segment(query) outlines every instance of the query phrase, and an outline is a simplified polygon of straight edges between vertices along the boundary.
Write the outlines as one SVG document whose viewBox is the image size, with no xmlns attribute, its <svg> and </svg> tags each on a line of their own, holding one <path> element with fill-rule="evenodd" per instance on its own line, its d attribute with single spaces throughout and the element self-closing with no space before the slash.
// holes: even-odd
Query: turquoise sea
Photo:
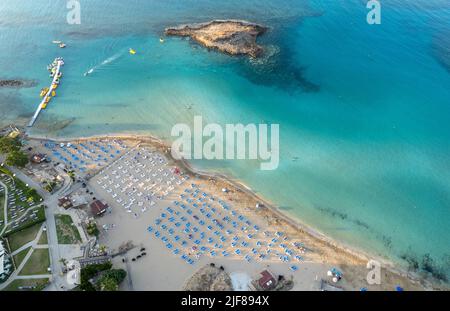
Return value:
<svg viewBox="0 0 450 311">
<path fill-rule="evenodd" d="M 450 6 L 449 0 L 382 0 L 382 24 L 374 26 L 366 24 L 366 0 L 222 0 L 81 0 L 81 25 L 66 24 L 66 0 L 19 0 L 0 2 L 0 79 L 13 78 L 35 80 L 38 84 L 33 88 L 13 89 L 0 88 L 0 124 L 27 123 L 39 103 L 39 90 L 51 82 L 45 67 L 56 57 L 63 56 L 65 61 L 63 82 L 56 97 L 37 122 L 34 133 L 55 137 L 90 135 L 114 132 L 149 133 L 169 140 L 171 127 L 178 122 L 192 123 L 194 115 L 202 115 L 205 122 L 228 123 L 280 123 L 280 167 L 274 171 L 261 171 L 255 161 L 195 161 L 197 168 L 217 170 L 241 180 L 289 214 L 334 238 L 374 254 L 384 256 L 405 265 L 416 260 L 421 268 L 441 277 L 450 277 Z M 268 25 L 271 29 L 258 41 L 267 48 L 267 57 L 257 61 L 210 52 L 185 39 L 169 38 L 162 44 L 158 41 L 166 26 L 226 18 L 243 19 Z M 63 50 L 51 44 L 52 40 L 62 40 L 69 46 Z M 133 47 L 138 53 L 132 57 L 127 51 Z M 83 76 L 91 68 L 93 74 Z"/>
</svg>

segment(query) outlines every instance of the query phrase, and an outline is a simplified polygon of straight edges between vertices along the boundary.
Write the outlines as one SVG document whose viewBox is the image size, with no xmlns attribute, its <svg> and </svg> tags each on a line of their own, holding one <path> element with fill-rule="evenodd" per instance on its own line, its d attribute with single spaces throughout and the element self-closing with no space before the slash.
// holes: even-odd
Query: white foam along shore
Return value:
<svg viewBox="0 0 450 311">
<path fill-rule="evenodd" d="M 293 228 L 321 242 L 326 246 L 330 247 L 338 251 L 344 252 L 360 261 L 366 263 L 370 260 L 375 260 L 382 264 L 383 268 L 394 274 L 407 279 L 415 283 L 421 283 L 424 288 L 429 289 L 436 288 L 437 284 L 432 284 L 429 280 L 425 279 L 417 274 L 407 271 L 390 260 L 376 255 L 370 254 L 365 251 L 332 238 L 304 223 L 299 219 L 292 215 L 288 215 L 282 211 L 272 202 L 266 199 L 246 185 L 239 181 L 223 174 L 211 171 L 206 172 L 195 168 L 186 160 L 174 160 L 170 152 L 165 152 L 165 155 L 185 169 L 190 173 L 199 177 L 210 178 L 223 181 L 233 187 L 251 197 L 262 204 L 267 211 L 277 218 L 285 222 Z M 170 144 L 164 140 L 148 134 L 147 135 L 116 133 L 109 133 L 111 134 L 76 137 L 52 137 L 27 134 L 26 138 L 30 140 L 46 140 L 58 143 L 73 141 L 84 141 L 106 139 L 134 140 L 145 144 L 146 143 L 163 149 L 166 151 L 170 151 Z"/>
</svg>

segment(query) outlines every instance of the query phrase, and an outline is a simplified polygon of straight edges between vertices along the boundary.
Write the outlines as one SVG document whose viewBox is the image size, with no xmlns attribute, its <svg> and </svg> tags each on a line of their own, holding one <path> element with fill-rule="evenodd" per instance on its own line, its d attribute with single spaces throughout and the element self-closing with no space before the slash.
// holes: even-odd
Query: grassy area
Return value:
<svg viewBox="0 0 450 311">
<path fill-rule="evenodd" d="M 81 243 L 81 238 L 79 232 L 77 228 L 73 223 L 72 219 L 70 215 L 66 215 L 58 214 L 60 215 L 55 215 L 55 219 L 57 232 L 58 244 L 74 244 Z"/>
<path fill-rule="evenodd" d="M 30 187 L 29 187 L 23 182 L 19 179 L 18 178 L 14 178 L 15 180 L 16 189 L 21 190 L 22 190 L 24 194 L 26 194 L 28 198 L 33 200 L 34 202 L 38 203 L 42 201 L 42 197 L 36 192 L 36 190 Z"/>
<path fill-rule="evenodd" d="M 5 194 L 5 190 L 3 190 L 0 194 L 0 232 L 3 229 L 4 223 L 3 224 L 4 218 L 4 212 Z"/>
<path fill-rule="evenodd" d="M 42 233 L 38 241 L 38 245 L 39 244 L 43 245 L 48 244 L 48 240 L 46 231 L 42 231 Z"/>
<path fill-rule="evenodd" d="M 21 290 L 20 287 L 33 287 L 33 289 L 29 289 L 27 290 L 40 291 L 45 288 L 46 285 L 48 284 L 49 280 L 48 278 L 42 278 L 40 279 L 18 279 L 14 281 L 5 288 L 4 291 L 17 291 Z"/>
<path fill-rule="evenodd" d="M 8 193 L 14 197 L 10 200 L 8 210 L 8 222 L 11 224 L 8 229 L 14 232 L 19 231 L 35 223 L 45 221 L 45 214 L 43 211 L 34 218 L 30 218 L 30 209 L 35 207 L 41 203 L 42 199 L 35 189 L 29 187 L 19 179 L 13 176 L 11 172 L 4 167 L 0 167 L 0 177 L 8 188 Z M 19 219 L 24 215 L 26 220 L 22 223 L 13 221 Z M 3 218 L 3 204 L 0 208 L 1 215 L 0 222 Z M 17 228 L 12 229 L 15 225 Z M 7 235 L 12 233 L 6 232 Z M 10 177 L 7 177 L 2 174 L 4 174 Z"/>
<path fill-rule="evenodd" d="M 22 195 L 26 198 L 28 198 L 23 201 L 21 199 L 21 195 L 18 194 L 18 184 L 16 181 L 16 191 L 12 191 L 11 189 L 8 189 L 9 193 L 13 193 L 14 195 L 15 200 L 16 212 L 18 216 L 19 217 L 24 214 L 27 210 L 39 204 L 40 200 L 36 201 L 31 197 L 33 196 L 28 196 L 26 192 L 28 190 L 22 190 L 24 191 Z M 13 214 L 12 210 L 8 209 L 8 218 L 11 219 Z M 22 208 L 23 212 L 19 212 Z M 29 190 L 31 188 L 24 188 Z M 8 205 L 11 205 L 11 201 L 10 204 Z"/>
<path fill-rule="evenodd" d="M 0 173 L 3 173 L 12 177 L 13 175 L 13 173 L 4 167 L 0 167 Z"/>
<path fill-rule="evenodd" d="M 48 249 L 34 249 L 32 254 L 23 268 L 18 275 L 29 275 L 48 274 L 48 269 L 50 265 L 50 261 Z"/>
<path fill-rule="evenodd" d="M 25 230 L 25 229 L 35 225 L 36 224 L 40 224 L 46 220 L 44 206 L 41 206 L 37 208 L 37 210 L 36 217 L 34 218 L 29 217 L 25 222 L 21 223 L 19 227 L 14 229 L 10 229 L 10 224 L 7 225 L 9 229 L 5 232 L 4 236 L 9 236 L 18 232 Z"/>
<path fill-rule="evenodd" d="M 24 250 L 13 256 L 13 257 L 16 267 L 20 267 L 18 266 L 20 265 L 27 254 L 29 252 L 30 248 L 28 248 Z"/>
<path fill-rule="evenodd" d="M 12 234 L 8 236 L 8 239 L 11 250 L 13 252 L 25 244 L 32 241 L 36 238 L 38 232 L 41 226 L 41 224 L 39 223 L 27 228 Z"/>
</svg>

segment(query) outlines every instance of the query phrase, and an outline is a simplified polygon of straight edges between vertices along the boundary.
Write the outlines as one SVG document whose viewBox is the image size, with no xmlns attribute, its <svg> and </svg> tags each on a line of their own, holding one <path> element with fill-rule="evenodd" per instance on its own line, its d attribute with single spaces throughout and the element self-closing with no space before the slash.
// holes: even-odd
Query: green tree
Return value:
<svg viewBox="0 0 450 311">
<path fill-rule="evenodd" d="M 92 222 L 87 225 L 87 233 L 92 236 L 98 236 L 99 232 L 99 231 L 95 222 Z"/>
<path fill-rule="evenodd" d="M 117 291 L 119 286 L 117 282 L 114 278 L 108 277 L 102 277 L 98 284 L 98 287 L 100 291 Z"/>
<path fill-rule="evenodd" d="M 95 291 L 95 287 L 88 281 L 92 278 L 97 274 L 102 271 L 110 270 L 112 266 L 111 262 L 106 262 L 108 263 L 101 264 L 97 264 L 89 265 L 81 269 L 80 281 L 81 281 L 80 285 L 78 287 L 79 290 L 86 291 Z"/>
<path fill-rule="evenodd" d="M 0 153 L 5 153 L 3 154 L 9 153 L 15 151 L 19 151 L 21 146 L 21 144 L 19 141 L 19 140 L 8 137 L 1 137 L 0 140 Z"/>
<path fill-rule="evenodd" d="M 75 172 L 73 171 L 68 171 L 67 173 L 70 178 L 74 181 L 75 181 L 76 177 Z"/>
<path fill-rule="evenodd" d="M 117 281 L 118 284 L 120 284 L 125 278 L 127 274 L 125 270 L 121 269 L 113 269 L 108 271 L 103 274 L 107 277 L 112 278 Z"/>
<path fill-rule="evenodd" d="M 104 272 L 102 276 L 97 283 L 97 288 L 101 291 L 114 291 L 118 290 L 119 285 L 125 278 L 127 274 L 125 270 L 121 269 L 113 269 L 108 271 Z"/>
<path fill-rule="evenodd" d="M 27 154 L 22 151 L 18 150 L 12 150 L 7 156 L 6 160 L 6 164 L 10 166 L 23 167 L 27 164 L 28 164 L 29 160 Z"/>
</svg>

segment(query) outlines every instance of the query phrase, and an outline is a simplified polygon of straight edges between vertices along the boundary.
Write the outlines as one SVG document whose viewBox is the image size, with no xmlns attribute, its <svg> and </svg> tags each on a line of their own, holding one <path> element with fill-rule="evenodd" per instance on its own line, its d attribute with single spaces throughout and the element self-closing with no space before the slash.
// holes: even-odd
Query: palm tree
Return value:
<svg viewBox="0 0 450 311">
<path fill-rule="evenodd" d="M 99 247 L 99 251 L 104 254 L 106 254 L 107 250 L 107 246 L 105 245 L 100 245 Z"/>
</svg>

